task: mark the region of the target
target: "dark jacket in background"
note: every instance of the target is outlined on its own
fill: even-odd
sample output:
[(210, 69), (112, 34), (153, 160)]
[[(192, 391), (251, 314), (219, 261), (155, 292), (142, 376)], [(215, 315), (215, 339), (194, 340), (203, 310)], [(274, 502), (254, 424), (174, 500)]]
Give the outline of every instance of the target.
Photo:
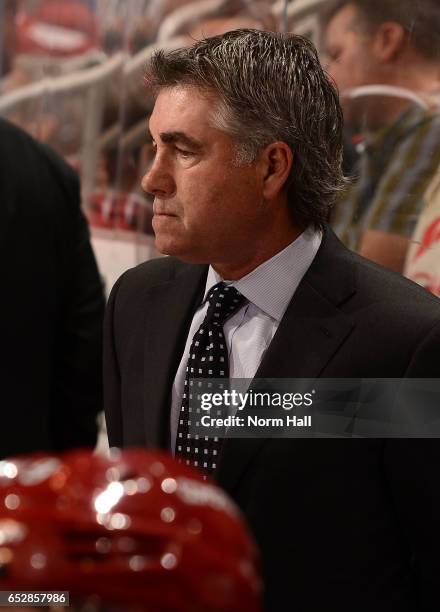
[(0, 456), (40, 450), (54, 451), (96, 444), (96, 414), (102, 408), (101, 387), (101, 330), (104, 302), (102, 286), (89, 239), (87, 223), (80, 209), (79, 181), (74, 171), (51, 150), (6, 121), (0, 119), (0, 342), (2, 357), (0, 384)]

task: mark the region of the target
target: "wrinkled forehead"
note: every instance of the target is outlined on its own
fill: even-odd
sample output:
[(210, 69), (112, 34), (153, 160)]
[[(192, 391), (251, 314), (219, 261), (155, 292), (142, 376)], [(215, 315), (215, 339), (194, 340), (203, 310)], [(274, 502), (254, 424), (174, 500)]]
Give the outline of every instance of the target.
[(183, 82), (173, 85), (161, 86), (155, 91), (154, 102), (155, 107), (159, 99), (166, 98), (176, 100), (193, 100), (197, 102), (205, 102), (208, 107), (215, 107), (220, 101), (220, 94), (211, 88)]
[(181, 129), (183, 125), (187, 128), (203, 128), (214, 127), (214, 119), (222, 104), (220, 97), (216, 92), (191, 85), (175, 85), (161, 88), (157, 93), (153, 110), (149, 120), (150, 131), (166, 129), (170, 131)]

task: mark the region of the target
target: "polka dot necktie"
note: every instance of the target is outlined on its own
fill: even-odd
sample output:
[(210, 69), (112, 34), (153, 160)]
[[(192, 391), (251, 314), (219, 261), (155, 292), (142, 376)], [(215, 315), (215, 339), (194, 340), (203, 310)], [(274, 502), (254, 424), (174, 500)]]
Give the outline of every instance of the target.
[(217, 467), (218, 457), (222, 442), (218, 437), (208, 437), (196, 434), (190, 434), (191, 419), (199, 419), (200, 415), (193, 414), (194, 409), (189, 405), (196, 390), (193, 379), (200, 378), (229, 378), (229, 366), (228, 351), (223, 330), (223, 325), (226, 320), (241, 307), (246, 300), (235, 288), (220, 282), (210, 290), (207, 300), (209, 304), (205, 319), (195, 334), (191, 344), (187, 366), (176, 440), (176, 456), (180, 457), (181, 462), (197, 467), (207, 474), (211, 473)]

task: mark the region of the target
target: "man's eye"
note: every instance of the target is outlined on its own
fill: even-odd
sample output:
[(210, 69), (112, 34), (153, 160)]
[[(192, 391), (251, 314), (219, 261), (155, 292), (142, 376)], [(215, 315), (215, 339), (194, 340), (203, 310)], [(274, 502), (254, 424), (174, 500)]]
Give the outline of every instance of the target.
[(340, 58), (341, 53), (342, 52), (338, 51), (327, 52), (327, 56), (330, 61), (335, 62)]
[(182, 157), (187, 158), (192, 156), (194, 152), (186, 150), (179, 147), (175, 147), (176, 150), (178, 154)]

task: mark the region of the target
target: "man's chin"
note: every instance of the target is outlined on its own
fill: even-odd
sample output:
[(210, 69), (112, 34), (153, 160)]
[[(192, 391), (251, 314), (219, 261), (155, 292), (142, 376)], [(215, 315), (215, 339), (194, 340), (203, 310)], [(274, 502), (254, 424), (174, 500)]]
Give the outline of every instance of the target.
[(156, 235), (155, 244), (156, 248), (161, 254), (174, 257), (185, 263), (196, 264), (209, 264), (209, 257), (205, 257), (194, 249), (187, 245), (180, 244), (172, 241), (162, 239)]
[(178, 245), (175, 239), (166, 234), (159, 232), (155, 229), (155, 245), (157, 249), (161, 254), (166, 255), (174, 255), (178, 250)]

